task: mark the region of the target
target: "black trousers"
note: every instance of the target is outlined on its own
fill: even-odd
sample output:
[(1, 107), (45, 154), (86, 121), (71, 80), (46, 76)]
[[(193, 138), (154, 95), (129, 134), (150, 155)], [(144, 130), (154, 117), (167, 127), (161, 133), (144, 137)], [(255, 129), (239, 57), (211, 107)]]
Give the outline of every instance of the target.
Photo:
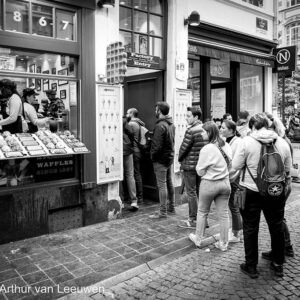
[(285, 198), (284, 195), (277, 197), (263, 197), (257, 192), (247, 189), (245, 208), (241, 211), (243, 222), (244, 243), (246, 264), (256, 266), (258, 262), (258, 235), (261, 211), (263, 211), (266, 221), (268, 225), (271, 238), (271, 249), (274, 262), (278, 264), (283, 264), (284, 260), (285, 237), (283, 221), (284, 217)]

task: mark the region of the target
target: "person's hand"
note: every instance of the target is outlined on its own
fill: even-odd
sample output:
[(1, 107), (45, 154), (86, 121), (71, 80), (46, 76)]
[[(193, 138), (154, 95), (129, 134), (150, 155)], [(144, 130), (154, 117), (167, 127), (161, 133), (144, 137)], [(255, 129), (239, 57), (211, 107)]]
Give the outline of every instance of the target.
[(39, 113), (37, 113), (37, 117), (39, 118), (43, 118), (44, 117), (43, 114)]

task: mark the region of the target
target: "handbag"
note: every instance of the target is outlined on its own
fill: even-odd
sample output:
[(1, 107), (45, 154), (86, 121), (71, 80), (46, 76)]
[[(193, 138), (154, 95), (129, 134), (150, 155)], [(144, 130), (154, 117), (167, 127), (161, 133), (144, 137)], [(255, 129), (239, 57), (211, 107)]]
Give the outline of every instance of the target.
[[(238, 184), (236, 184), (237, 186), (236, 190), (234, 194), (234, 205), (240, 209), (243, 210), (245, 207), (246, 195), (247, 189), (244, 187)], [(245, 176), (245, 172), (246, 166), (243, 170), (242, 181), (243, 183)]]

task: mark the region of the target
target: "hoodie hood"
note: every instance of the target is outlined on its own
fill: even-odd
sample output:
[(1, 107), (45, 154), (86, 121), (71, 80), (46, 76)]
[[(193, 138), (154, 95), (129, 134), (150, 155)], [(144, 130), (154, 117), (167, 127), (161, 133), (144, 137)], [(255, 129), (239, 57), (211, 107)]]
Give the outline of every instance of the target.
[(249, 135), (258, 141), (265, 144), (270, 143), (279, 137), (278, 136), (274, 131), (266, 129), (267, 128), (262, 128), (259, 130), (255, 130)]
[(155, 122), (158, 123), (162, 121), (166, 121), (169, 125), (173, 124), (173, 121), (171, 116), (167, 115), (168, 116), (165, 116), (157, 120), (159, 121)]
[(131, 118), (130, 122), (131, 121), (133, 121), (137, 123), (141, 126), (145, 126), (145, 123), (138, 118)]

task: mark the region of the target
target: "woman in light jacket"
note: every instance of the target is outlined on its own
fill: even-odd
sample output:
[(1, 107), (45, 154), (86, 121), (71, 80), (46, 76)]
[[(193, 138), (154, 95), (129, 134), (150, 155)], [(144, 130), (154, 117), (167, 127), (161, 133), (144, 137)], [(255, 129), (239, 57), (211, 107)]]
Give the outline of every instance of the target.
[[(242, 229), (242, 220), (239, 208), (234, 202), (234, 195), (236, 191), (238, 186), (239, 176), (239, 172), (230, 172), (231, 192), (229, 200), (229, 208), (231, 212), (232, 218), (232, 231), (229, 232), (229, 242), (240, 242), (240, 238), (239, 234)], [(241, 140), (240, 135), (237, 131), (237, 127), (235, 122), (230, 120), (224, 120), (221, 127), (220, 132), (221, 136), (225, 137), (226, 141), (230, 146), (232, 150), (232, 156), (234, 157), (238, 145)]]
[(201, 149), (197, 165), (196, 170), (201, 179), (199, 194), (199, 198), (196, 229), (195, 234), (191, 233), (188, 238), (199, 248), (204, 236), (207, 218), (212, 203), (214, 200), (220, 224), (220, 241), (216, 242), (214, 245), (222, 251), (226, 251), (228, 244), (229, 217), (228, 212), (228, 202), (231, 190), (229, 179), (229, 169), (232, 158), (232, 152), (230, 146), (220, 137), (218, 127), (214, 122), (210, 121), (203, 125), (203, 129), (207, 132), (209, 143)]

